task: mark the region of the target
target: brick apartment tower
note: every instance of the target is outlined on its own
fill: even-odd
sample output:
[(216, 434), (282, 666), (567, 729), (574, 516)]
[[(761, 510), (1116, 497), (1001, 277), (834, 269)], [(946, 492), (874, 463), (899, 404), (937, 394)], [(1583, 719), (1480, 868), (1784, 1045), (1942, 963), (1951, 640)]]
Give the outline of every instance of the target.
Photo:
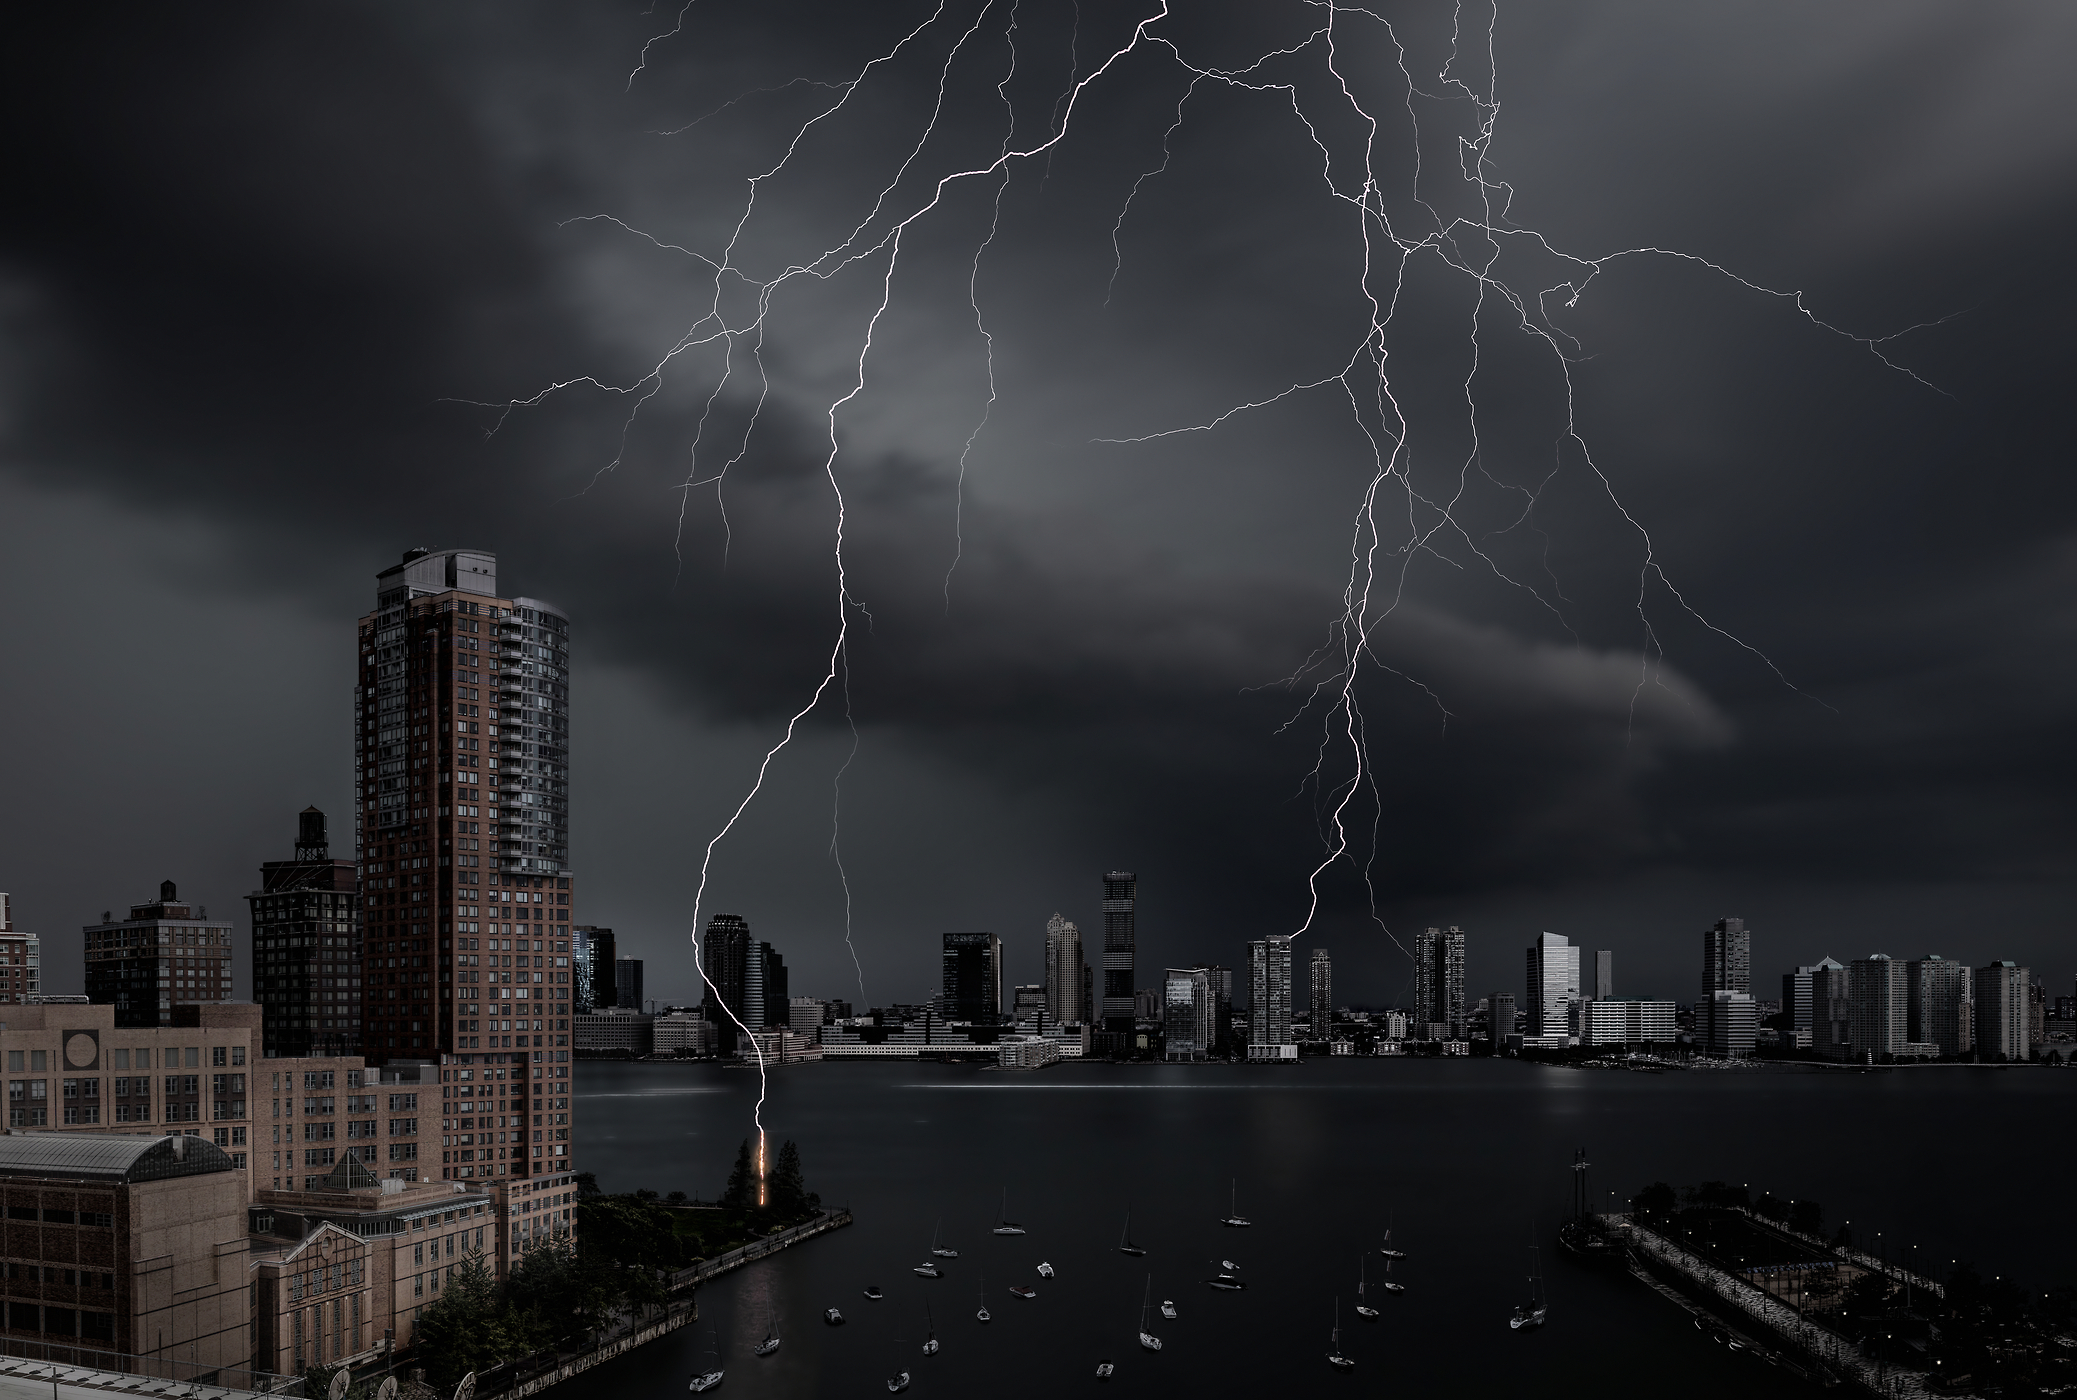
[(264, 1055), (268, 1058), (335, 1057), (361, 1055), (364, 986), (358, 867), (354, 861), (330, 858), (324, 812), (312, 806), (299, 813), (293, 860), (264, 862), (261, 888), (249, 896), (255, 1000), (264, 1007)]
[(572, 874), (568, 867), (568, 621), (558, 609), (537, 600), (499, 596), (495, 556), (478, 550), (414, 551), (378, 576), (377, 607), (359, 622), (360, 662), (356, 701), (357, 830), (365, 940), (362, 1043), (369, 1062), (434, 1058), (442, 1068), (441, 1130), (440, 1179), (482, 1181), (517, 1198), (531, 1189), (514, 1180), (566, 1174), (573, 1169), (570, 1088)]

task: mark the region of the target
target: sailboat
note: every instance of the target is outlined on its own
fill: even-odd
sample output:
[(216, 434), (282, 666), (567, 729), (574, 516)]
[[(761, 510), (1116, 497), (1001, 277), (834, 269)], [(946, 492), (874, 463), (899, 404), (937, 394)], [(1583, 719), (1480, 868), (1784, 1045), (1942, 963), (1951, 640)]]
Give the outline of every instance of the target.
[(1335, 1323), (1330, 1336), (1330, 1350), (1327, 1357), (1331, 1365), (1340, 1370), (1351, 1370), (1356, 1363), (1353, 1359), (1342, 1354), (1339, 1339), (1339, 1310), (1337, 1297), (1335, 1307)]
[(1162, 1340), (1149, 1331), (1149, 1310), (1151, 1306), (1151, 1275), (1148, 1275), (1143, 1304), (1139, 1335), (1140, 1346), (1149, 1351), (1158, 1352), (1163, 1348)]
[(1393, 1257), (1386, 1257), (1386, 1278), (1381, 1281), (1381, 1288), (1389, 1293), (1403, 1293), (1407, 1290), (1404, 1285), (1395, 1282), (1390, 1278), (1393, 1261)]
[(691, 1393), (705, 1393), (715, 1389), (723, 1383), (724, 1371), (719, 1364), (720, 1358), (718, 1350), (718, 1328), (713, 1334), (717, 1346), (706, 1354), (714, 1357), (717, 1363), (715, 1369), (694, 1375), (689, 1382), (688, 1389)]
[(991, 1321), (991, 1315), (985, 1304), (985, 1271), (982, 1271), (980, 1278), (980, 1287), (981, 1305), (978, 1309), (976, 1315), (978, 1321), (985, 1324)]
[(1377, 1309), (1367, 1306), (1367, 1256), (1366, 1254), (1359, 1269), (1358, 1301), (1356, 1309), (1358, 1316), (1367, 1319), (1375, 1319), (1380, 1315)]
[(1131, 1212), (1129, 1206), (1124, 1227), (1121, 1233), (1121, 1242), (1117, 1250), (1129, 1256), (1140, 1257), (1146, 1255), (1146, 1250), (1135, 1245), (1130, 1240), (1130, 1226)]
[(935, 1257), (951, 1259), (959, 1257), (959, 1252), (955, 1249), (943, 1247), (939, 1244), (939, 1228), (934, 1225), (933, 1240), (931, 1254)]
[(1020, 1236), (1027, 1233), (1024, 1228), (1006, 1219), (1006, 1187), (1003, 1193), (1002, 1206), (999, 1210), (998, 1220), (991, 1233), (998, 1236)]
[(1232, 1182), (1232, 1193), (1230, 1197), (1229, 1215), (1219, 1221), (1223, 1226), (1239, 1228), (1246, 1228), (1252, 1225), (1250, 1221), (1240, 1216), (1237, 1211), (1237, 1179)]
[(923, 1347), (923, 1353), (928, 1356), (937, 1354), (940, 1348), (940, 1344), (934, 1333), (934, 1325), (932, 1321), (928, 1305), (926, 1304), (927, 1339)]
[(769, 1322), (767, 1336), (753, 1347), (753, 1355), (760, 1357), (767, 1356), (779, 1349), (780, 1339), (776, 1326), (775, 1314)]
[(1384, 1243), (1379, 1252), (1387, 1259), (1402, 1259), (1409, 1257), (1402, 1251), (1391, 1247), (1391, 1229), (1389, 1225), (1384, 1234)]
[(1524, 1330), (1542, 1325), (1546, 1319), (1547, 1307), (1540, 1275), (1540, 1251), (1531, 1247), (1532, 1263), (1530, 1276), (1531, 1290), (1529, 1302), (1525, 1305), (1517, 1307), (1509, 1323), (1511, 1330)]

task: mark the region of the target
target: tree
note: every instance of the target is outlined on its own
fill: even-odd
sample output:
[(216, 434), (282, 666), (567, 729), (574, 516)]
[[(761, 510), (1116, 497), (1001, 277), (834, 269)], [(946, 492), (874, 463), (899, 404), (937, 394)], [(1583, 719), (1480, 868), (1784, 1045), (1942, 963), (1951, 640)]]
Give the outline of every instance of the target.
[(597, 1183), (595, 1172), (586, 1171), (574, 1174), (574, 1179), (577, 1189), (577, 1195), (581, 1199), (599, 1196), (603, 1194)]
[(782, 1145), (769, 1184), (770, 1207), (784, 1218), (809, 1213), (819, 1208), (819, 1197), (806, 1189), (797, 1145), (789, 1139)]
[(453, 1386), (465, 1373), (482, 1371), (531, 1350), (530, 1338), (509, 1304), (500, 1297), (497, 1282), (479, 1255), (470, 1255), (450, 1271), (445, 1291), (425, 1308), (417, 1322), (413, 1345), (415, 1354), (423, 1357), (429, 1381), (436, 1387)]
[(681, 1190), (672, 1190), (665, 1198), (667, 1203), (674, 1206), (682, 1205), (687, 1202), (687, 1193)]
[(756, 1169), (750, 1143), (744, 1138), (739, 1147), (739, 1151), (722, 1198), (722, 1203), (740, 1209), (748, 1209), (757, 1207), (758, 1185)]
[(1646, 1215), (1666, 1215), (1671, 1213), (1678, 1203), (1675, 1189), (1665, 1182), (1656, 1182), (1639, 1192), (1634, 1202), (1637, 1211)]
[(1800, 1200), (1791, 1203), (1788, 1216), (1788, 1222), (1791, 1228), (1809, 1235), (1817, 1236), (1822, 1234), (1823, 1212), (1819, 1202)]

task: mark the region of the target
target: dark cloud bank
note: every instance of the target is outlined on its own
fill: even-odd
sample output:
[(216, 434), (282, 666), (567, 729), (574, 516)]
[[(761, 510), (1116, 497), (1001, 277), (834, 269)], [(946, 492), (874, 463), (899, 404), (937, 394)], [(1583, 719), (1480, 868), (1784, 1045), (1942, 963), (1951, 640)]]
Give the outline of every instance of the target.
[[(108, 603), (25, 562), (12, 572), (10, 881), (25, 920), (55, 934), (185, 863), (228, 905), (307, 793), (344, 806), (348, 629), (374, 571), (412, 543), (495, 547), (512, 587), (560, 601), (580, 623), (577, 854), (607, 921), (675, 968), (702, 847), (770, 739), (821, 677), (836, 616), (824, 405), (847, 388), (885, 259), (780, 294), (763, 348), (772, 391), (724, 490), (680, 490), (743, 441), (759, 382), (746, 374), (709, 406), (719, 349), (686, 350), (622, 441), (629, 398), (582, 387), (506, 417), (484, 408), (581, 375), (632, 383), (699, 317), (713, 284), (698, 262), (582, 216), (603, 214), (710, 256), (798, 123), (928, 7), (697, 7), (628, 74), (670, 15), (538, 7), (52, 11), (4, 59), (11, 212), (0, 232), (5, 455), (19, 562), (91, 556), (127, 590), (177, 598), (131, 647), (224, 655), (215, 683), (158, 694), (168, 744), (127, 751), (64, 692), (120, 685), (136, 664), (87, 645)], [(1517, 946), (1543, 926), (1621, 950), (1633, 989), (1686, 993), (1694, 932), (1727, 911), (1759, 926), (1765, 966), (1882, 950), (2021, 957), (2068, 982), (2073, 552), (2065, 417), (2073, 104), (2034, 70), (2072, 36), (2055, 9), (1743, 6), (1708, 17), (1576, 4), (1502, 11), (1496, 35), (1502, 112), (1490, 157), (1519, 221), (1569, 249), (1682, 248), (1862, 334), (1953, 317), (1882, 346), (1922, 384), (1775, 299), (1673, 258), (1620, 259), (1555, 323), (1576, 340), (1574, 406), (1593, 459), (1564, 437), (1564, 394), (1547, 351), (1430, 258), (1410, 263), (1390, 347), (1417, 489), (1458, 505), (1467, 533), (1382, 562), (1401, 607), (1380, 625), (1360, 688), (1374, 777), (1352, 809), (1383, 922), (1471, 924), (1480, 982), (1518, 980)], [(1092, 920), (1097, 870), (1134, 865), (1148, 894), (1146, 961), (1237, 957), (1241, 939), (1296, 926), (1342, 765), (1297, 683), (1336, 617), (1370, 451), (1344, 398), (1315, 389), (1206, 433), (1109, 446), (1333, 373), (1361, 335), (1355, 223), (1321, 192), (1320, 160), (1284, 97), (1201, 88), (1112, 242), (1122, 200), (1154, 165), (1188, 79), (1152, 48), (1088, 90), (1071, 139), (1013, 171), (986, 257), (996, 185), (969, 181), (912, 232), (860, 397), (840, 421), (854, 626), (849, 697), (862, 742), (845, 797), (859, 938), (876, 994), (920, 994), (936, 928), (996, 926), (1029, 954), (1054, 907)], [(972, 5), (940, 21), (764, 189), (737, 261), (762, 278), (829, 245), (905, 156)], [(750, 913), (830, 993), (849, 975), (828, 840), (830, 785), (850, 737), (832, 704), (717, 867), (716, 899)], [(1018, 141), (1046, 127), (1066, 78), (1124, 41), (1120, 20), (1024, 4), (1016, 30)], [(1001, 144), (1006, 10), (981, 16), (919, 171), (987, 160)], [(1354, 999), (1393, 997), (1405, 981), (1355, 867), (1325, 876), (1319, 928)], [(1302, 37), (1315, 11), (1234, 6), (1157, 29), (1212, 65)], [(1425, 194), (1444, 217), (1468, 212), (1453, 178), (1469, 105), (1416, 99)], [(187, 822), (125, 804), (117, 858), (83, 858), (71, 829), (105, 820), (88, 792), (205, 791)], [(1387, 212), (1417, 217), (1404, 95), (1380, 107)], [(1404, 16), (1407, 71), (1438, 92), (1448, 7)], [(292, 647), (227, 645), (231, 598), (296, 618)], [(1377, 98), (1395, 93), (1397, 54), (1352, 22), (1343, 55)], [(959, 455), (989, 390), (968, 279), (994, 336), (997, 401), (955, 498)], [(1503, 273), (1534, 289), (1580, 274), (1509, 249)], [(117, 546), (158, 524), (198, 541), (178, 560)], [(1304, 110), (1344, 162), (1362, 133), (1323, 103)], [(1388, 545), (1434, 519), (1385, 491)], [(1264, 75), (1316, 95), (1325, 69), (1297, 60)], [(1478, 316), (1477, 457), (1463, 400)], [(203, 778), (263, 732), (275, 756)], [(224, 701), (294, 690), (291, 717)]]

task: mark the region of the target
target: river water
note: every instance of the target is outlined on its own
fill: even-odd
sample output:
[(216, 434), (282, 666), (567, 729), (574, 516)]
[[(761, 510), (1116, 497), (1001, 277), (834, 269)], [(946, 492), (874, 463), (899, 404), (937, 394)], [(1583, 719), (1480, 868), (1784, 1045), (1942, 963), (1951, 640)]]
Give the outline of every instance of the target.
[[(1740, 1071), (1645, 1074), (1542, 1067), (1513, 1061), (1309, 1060), (1297, 1067), (1065, 1065), (1025, 1074), (932, 1064), (817, 1064), (774, 1070), (764, 1112), (773, 1140), (796, 1139), (811, 1189), (854, 1210), (858, 1223), (731, 1274), (701, 1290), (701, 1323), (561, 1387), (554, 1400), (601, 1394), (674, 1395), (719, 1352), (728, 1396), (883, 1395), (886, 1376), (910, 1370), (913, 1396), (1036, 1397), (1092, 1387), (1099, 1358), (1118, 1366), (1106, 1390), (1121, 1396), (1271, 1394), (1293, 1384), (1427, 1397), (1744, 1396), (1806, 1393), (1790, 1377), (1710, 1344), (1677, 1308), (1633, 1281), (1576, 1267), (1551, 1242), (1570, 1195), (1573, 1150), (1587, 1149), (1592, 1192), (1603, 1205), (1650, 1182), (1719, 1179), (1821, 1202), (1829, 1222), (1939, 1278), (1956, 1257), (2043, 1288), (2071, 1278), (2050, 1242), (2077, 1239), (2077, 1195), (2060, 1186), (2077, 1074), (2031, 1069), (1912, 1069), (1889, 1073)], [(585, 1160), (605, 1189), (717, 1195), (751, 1120), (757, 1074), (710, 1065), (590, 1065), (580, 1071)], [(1388, 1229), (1408, 1257), (1391, 1271), (1406, 1293), (1377, 1298), (1384, 1260), (1368, 1255), (1376, 1322), (1354, 1315), (1360, 1256)], [(1539, 1246), (1551, 1314), (1541, 1331), (1511, 1333), (1507, 1316), (1527, 1294), (1531, 1244)], [(1143, 1296), (1179, 1309), (1150, 1326), (1166, 1345), (1155, 1355), (1137, 1345)], [(939, 1281), (916, 1277), (935, 1230), (960, 1253)], [(1222, 1259), (1238, 1263), (1246, 1292), (1207, 1288)], [(1337, 1299), (1349, 1373), (1326, 1364)], [(1250, 1229), (1221, 1228), (1233, 1181)], [(775, 1319), (783, 1346), (769, 1359), (748, 1352)], [(1115, 1252), (1128, 1207), (1142, 1260)], [(991, 1236), (1004, 1196), (1023, 1237)], [(935, 1358), (920, 1354), (930, 1324), (943, 1345)], [(848, 1319), (837, 1329), (819, 1319), (833, 1305)], [(1035, 1300), (1010, 1295), (1012, 1282), (1038, 1288)]]

